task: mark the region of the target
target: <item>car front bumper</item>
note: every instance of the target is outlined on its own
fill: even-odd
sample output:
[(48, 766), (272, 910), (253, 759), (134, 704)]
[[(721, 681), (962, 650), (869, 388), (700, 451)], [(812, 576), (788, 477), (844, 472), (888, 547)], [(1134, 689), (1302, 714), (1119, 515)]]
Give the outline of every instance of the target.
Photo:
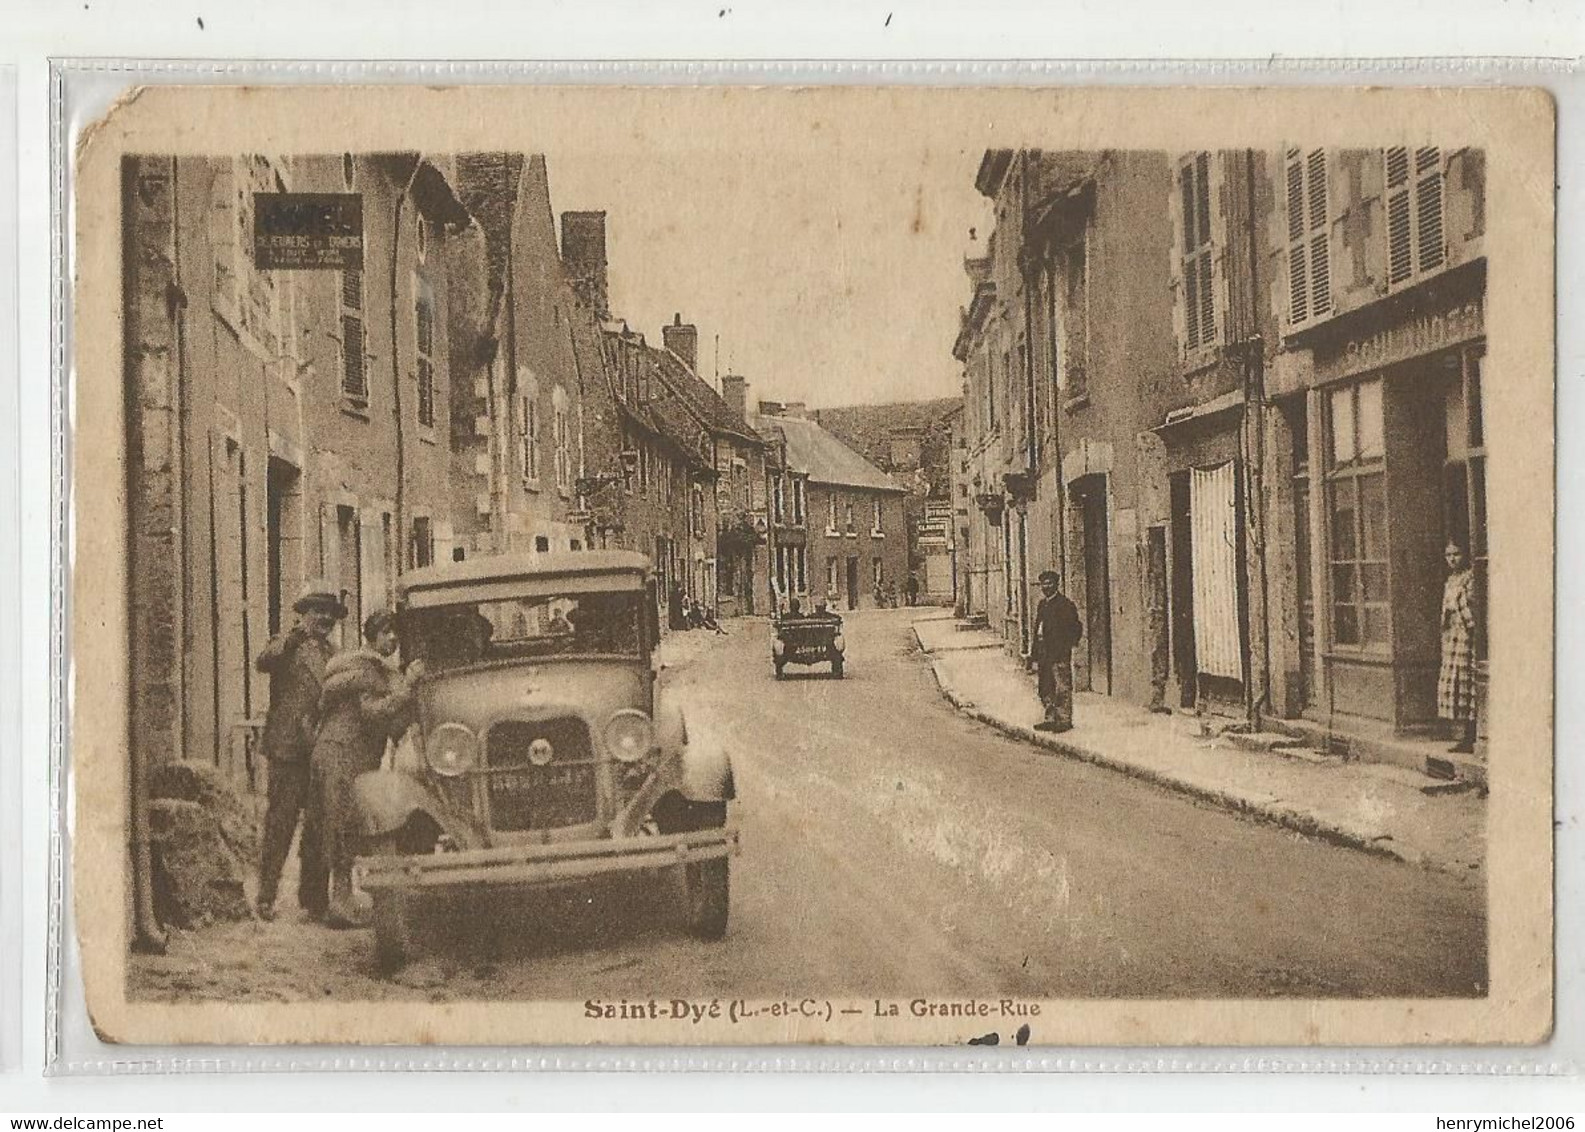
[(731, 826), (677, 834), (545, 844), (517, 845), (419, 855), (392, 855), (359, 858), (355, 866), (360, 886), (367, 891), (392, 890), (431, 890), (465, 886), (549, 886), (574, 883), (603, 875), (659, 869), (732, 856), (739, 851), (739, 830)]

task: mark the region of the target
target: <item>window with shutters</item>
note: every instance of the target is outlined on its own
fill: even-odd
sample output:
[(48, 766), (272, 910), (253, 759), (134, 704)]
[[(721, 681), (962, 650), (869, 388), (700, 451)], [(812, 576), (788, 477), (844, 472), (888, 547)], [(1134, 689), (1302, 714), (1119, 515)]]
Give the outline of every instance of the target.
[(1211, 154), (1200, 152), (1181, 160), (1178, 171), (1178, 199), (1180, 210), (1181, 246), (1179, 250), (1180, 283), (1178, 294), (1184, 351), (1188, 353), (1213, 345), (1217, 336), (1217, 317), (1214, 273), (1215, 247), (1212, 227), (1213, 205), (1211, 197)]
[(525, 483), (536, 484), (540, 477), (539, 408), (537, 401), (537, 385), (525, 370), (519, 369), (518, 421), (519, 457), (519, 471)]
[(1389, 289), (1404, 286), (1442, 268), (1446, 261), (1444, 234), (1444, 204), (1442, 151), (1435, 147), (1393, 147), (1384, 150), (1387, 248), (1386, 274)]
[(1333, 309), (1330, 263), (1327, 164), (1326, 152), (1321, 149), (1304, 150), (1290, 147), (1286, 152), (1285, 169), (1289, 312), (1290, 325), (1300, 326), (1329, 315)]
[(553, 439), (556, 483), (559, 490), (564, 494), (570, 491), (573, 478), (573, 462), (572, 435), (567, 394), (561, 385), (556, 385), (552, 393), (553, 423)]
[(435, 422), (434, 307), (433, 293), (429, 282), (421, 277), (416, 280), (415, 311), (417, 387), (417, 412), (420, 425), (432, 428)]
[(1059, 386), (1065, 389), (1069, 402), (1076, 401), (1087, 395), (1088, 331), (1087, 237), (1071, 246), (1065, 258), (1063, 278), (1062, 326), (1060, 343), (1061, 357), (1061, 371), (1058, 378)]
[(345, 270), (340, 273), (341, 390), (346, 397), (361, 404), (367, 403), (369, 394), (366, 365), (364, 319), (364, 301), (363, 278), (361, 270)]
[(434, 560), (434, 539), (429, 516), (420, 516), (413, 517), (410, 533), (409, 564), (411, 568), (422, 568), (431, 565)]

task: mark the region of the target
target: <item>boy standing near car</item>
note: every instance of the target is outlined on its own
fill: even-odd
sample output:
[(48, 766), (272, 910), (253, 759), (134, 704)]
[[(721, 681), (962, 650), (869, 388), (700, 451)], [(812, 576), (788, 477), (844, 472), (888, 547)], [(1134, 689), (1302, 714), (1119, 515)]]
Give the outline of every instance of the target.
[(1082, 630), (1076, 607), (1060, 590), (1060, 577), (1054, 570), (1041, 572), (1038, 579), (1042, 594), (1035, 619), (1031, 656), (1037, 666), (1039, 694), (1045, 709), (1045, 720), (1035, 725), (1036, 731), (1065, 732), (1073, 727), (1072, 674), (1071, 653), (1081, 636)]
[(307, 584), (293, 607), (300, 619), (285, 633), (274, 637), (256, 659), (256, 668), (270, 677), (270, 695), (261, 748), (267, 761), (267, 799), (256, 911), (261, 920), (273, 920), (280, 876), (301, 816), (303, 826), (299, 852), (298, 904), (314, 918), (324, 917), (328, 901), (328, 868), (322, 852), (316, 810), (310, 799), (310, 758), (316, 734), (319, 705), (326, 667), (334, 651), (328, 639), (332, 629), (348, 613), (338, 591), (321, 579)]

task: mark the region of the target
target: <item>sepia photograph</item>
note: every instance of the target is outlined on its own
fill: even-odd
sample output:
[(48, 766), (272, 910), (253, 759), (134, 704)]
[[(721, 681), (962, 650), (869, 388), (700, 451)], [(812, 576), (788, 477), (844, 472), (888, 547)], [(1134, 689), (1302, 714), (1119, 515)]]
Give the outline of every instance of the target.
[(1529, 90), (163, 88), (134, 91), (78, 142), (74, 260), (73, 885), (90, 1015), (110, 1041), (647, 1044), (1371, 1044), (1542, 1041), (1551, 1028), (1553, 106)]

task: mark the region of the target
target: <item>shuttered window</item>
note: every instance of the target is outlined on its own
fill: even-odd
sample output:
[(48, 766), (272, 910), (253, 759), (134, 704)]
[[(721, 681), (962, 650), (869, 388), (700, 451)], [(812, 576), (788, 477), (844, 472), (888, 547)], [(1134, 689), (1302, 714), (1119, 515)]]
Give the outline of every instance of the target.
[(1214, 251), (1211, 224), (1210, 153), (1200, 152), (1181, 164), (1179, 170), (1182, 230), (1180, 303), (1182, 308), (1185, 350), (1193, 350), (1215, 342), (1216, 332), (1213, 268)]
[(348, 397), (364, 402), (368, 397), (368, 386), (365, 365), (365, 351), (363, 309), (363, 287), (361, 270), (342, 271), (340, 283), (342, 374), (342, 393)]
[(418, 420), (421, 425), (432, 427), (435, 421), (434, 326), (434, 299), (428, 283), (420, 279), (415, 300), (415, 314), (417, 361)]
[(1289, 300), (1289, 322), (1297, 326), (1322, 317), (1332, 312), (1326, 153), (1320, 149), (1305, 151), (1291, 147), (1286, 154), (1285, 171)]
[(1389, 286), (1394, 287), (1409, 283), (1444, 266), (1446, 259), (1444, 236), (1444, 206), (1441, 150), (1435, 147), (1392, 147), (1384, 150), (1387, 242), (1387, 277)]

